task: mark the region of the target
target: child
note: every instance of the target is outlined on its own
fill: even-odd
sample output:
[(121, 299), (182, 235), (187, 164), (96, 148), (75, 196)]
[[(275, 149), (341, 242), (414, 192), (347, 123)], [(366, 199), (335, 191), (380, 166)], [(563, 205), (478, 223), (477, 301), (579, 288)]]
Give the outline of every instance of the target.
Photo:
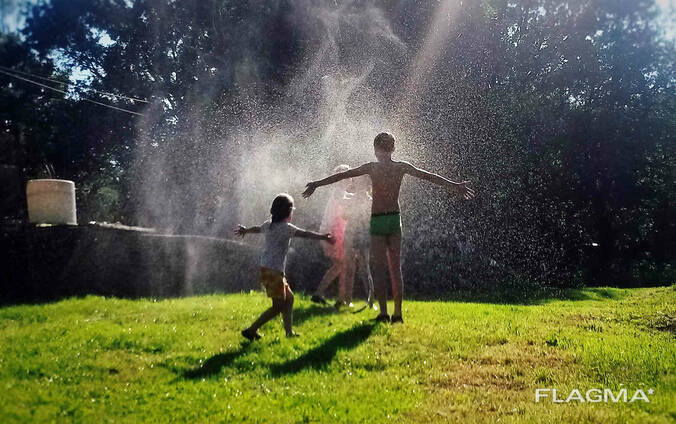
[(370, 193), (370, 181), (367, 176), (353, 179), (352, 189), (353, 193), (346, 205), (345, 214), (348, 221), (344, 237), (345, 254), (346, 258), (350, 257), (355, 260), (345, 262), (346, 286), (345, 290), (347, 294), (344, 300), (349, 303), (352, 296), (352, 290), (356, 273), (362, 279), (367, 297), (367, 304), (369, 308), (373, 307), (373, 281), (369, 267), (369, 250), (370, 244), (369, 221), (372, 199)]
[(303, 230), (290, 223), (294, 209), (292, 196), (281, 192), (274, 200), (270, 209), (271, 219), (260, 226), (254, 226), (249, 228), (239, 225), (235, 232), (238, 236), (243, 237), (249, 233), (265, 233), (265, 247), (260, 260), (261, 271), (260, 281), (268, 296), (272, 298), (272, 307), (263, 312), (251, 326), (241, 332), (244, 337), (252, 341), (261, 337), (257, 330), (272, 318), (282, 313), (285, 332), (287, 337), (297, 336), (292, 329), (292, 311), (294, 296), (285, 278), (285, 271), (286, 259), (291, 237), (308, 238), (322, 240), (332, 243), (334, 238), (329, 234), (320, 234), (315, 232)]
[[(323, 215), (320, 227), (320, 232), (330, 232), (335, 241), (335, 244), (323, 244), (323, 249), (324, 253), (331, 261), (331, 265), (322, 278), (316, 290), (311, 298), (312, 301), (317, 303), (326, 304), (325, 296), (325, 292), (328, 287), (334, 280), (338, 279), (339, 283), (339, 299), (336, 304), (337, 307), (341, 305), (345, 297), (346, 273), (346, 260), (351, 261), (345, 256), (344, 245), (344, 234), (347, 226), (347, 222), (344, 217), (345, 205), (348, 195), (346, 190), (347, 186), (347, 181), (333, 187)], [(339, 165), (334, 169), (334, 173), (346, 171), (350, 169), (348, 165)]]
[(373, 198), (370, 223), (371, 245), (371, 265), (376, 286), (376, 294), (381, 310), (377, 321), (389, 321), (386, 302), (387, 290), (385, 284), (388, 264), (393, 291), (394, 303), (394, 313), (390, 321), (403, 323), (402, 312), (403, 284), (400, 261), (401, 239), (401, 228), (399, 194), (402, 178), (407, 174), (450, 188), (467, 199), (474, 198), (474, 191), (467, 186), (468, 181), (456, 183), (440, 176), (415, 167), (407, 162), (393, 160), (392, 155), (395, 149), (395, 139), (390, 133), (379, 133), (374, 140), (374, 151), (377, 161), (364, 164), (360, 167), (332, 175), (321, 180), (308, 183), (303, 194), (305, 198), (310, 197), (316, 188), (335, 183), (342, 180), (368, 174), (371, 178)]

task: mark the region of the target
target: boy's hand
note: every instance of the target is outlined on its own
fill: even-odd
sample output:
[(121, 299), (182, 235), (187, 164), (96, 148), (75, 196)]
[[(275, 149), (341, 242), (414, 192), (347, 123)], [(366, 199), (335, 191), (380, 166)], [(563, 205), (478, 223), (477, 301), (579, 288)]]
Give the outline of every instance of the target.
[(303, 198), (309, 198), (313, 193), (317, 187), (316, 183), (314, 182), (309, 182), (306, 186), (306, 188), (304, 192), (302, 194)]
[(247, 233), (247, 229), (245, 226), (239, 225), (238, 224), (238, 228), (233, 232), (238, 236), (239, 236), (243, 238), (246, 233)]
[(336, 241), (334, 237), (329, 233), (323, 235), (324, 240), (331, 244), (331, 245), (335, 244)]
[(475, 193), (473, 189), (466, 185), (470, 182), (468, 181), (463, 181), (459, 183), (457, 183), (454, 187), (454, 191), (455, 191), (460, 195), (462, 195), (465, 200), (469, 200), (475, 197)]

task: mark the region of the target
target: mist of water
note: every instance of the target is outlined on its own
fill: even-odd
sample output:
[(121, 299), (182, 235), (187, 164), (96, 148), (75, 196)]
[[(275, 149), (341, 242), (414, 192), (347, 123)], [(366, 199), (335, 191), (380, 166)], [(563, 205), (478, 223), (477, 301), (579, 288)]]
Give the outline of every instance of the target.
[[(301, 50), (300, 66), (294, 72), (284, 90), (273, 103), (265, 100), (256, 76), (260, 66), (255, 55), (245, 55), (235, 65), (235, 82), (238, 93), (233, 103), (217, 111), (209, 107), (220, 94), (217, 89), (195, 96), (174, 120), (166, 120), (167, 106), (158, 103), (155, 114), (150, 108), (140, 122), (136, 167), (139, 222), (175, 233), (186, 232), (228, 238), (236, 224), (255, 225), (267, 220), (270, 203), (277, 193), (286, 192), (295, 197), (297, 209), (294, 218), (297, 225), (317, 230), (328, 192), (320, 189), (309, 201), (299, 196), (308, 181), (326, 176), (340, 162), (355, 166), (374, 159), (372, 142), (375, 135), (386, 130), (398, 138), (396, 157), (455, 179), (471, 174), (472, 166), (467, 157), (486, 162), (496, 153), (485, 150), (481, 143), (497, 131), (497, 125), (468, 82), (459, 74), (452, 84), (439, 80), (434, 70), (441, 66), (451, 69), (463, 67), (457, 63), (440, 63), (447, 40), (454, 31), (461, 2), (449, 0), (438, 3), (421, 40), (414, 44), (393, 32), (392, 14), (369, 2), (296, 2), (288, 18), (313, 41)], [(405, 182), (401, 193), (405, 225), (412, 224), (405, 234), (405, 250), (439, 248), (435, 255), (418, 254), (415, 266), (444, 266), (451, 244), (459, 255), (471, 254), (485, 230), (461, 219), (448, 192), (420, 182)], [(420, 102), (427, 92), (434, 92), (443, 105)], [(393, 7), (406, 19), (406, 7)], [(438, 153), (443, 152), (443, 164), (452, 164), (446, 168), (440, 165)], [(492, 257), (485, 257), (482, 262), (495, 263)], [(247, 243), (261, 243), (251, 237)], [(478, 121), (476, 112), (485, 114)]]
[[(417, 55), (394, 34), (384, 12), (375, 6), (348, 3), (338, 6), (331, 2), (319, 5), (298, 5), (294, 11), (295, 22), (319, 42), (302, 53), (305, 66), (293, 77), (280, 101), (273, 105), (261, 104), (253, 86), (247, 80), (254, 72), (252, 59), (238, 64), (237, 84), (242, 85), (238, 116), (232, 117), (227, 109), (205, 120), (200, 110), (214, 98), (195, 99), (192, 111), (180, 117), (184, 124), (177, 125), (173, 136), (157, 138), (155, 114), (141, 121), (139, 149), (136, 154), (141, 183), (137, 186), (141, 201), (139, 209), (141, 222), (158, 223), (169, 231), (179, 231), (181, 222), (192, 221), (194, 231), (210, 235), (224, 235), (235, 222), (258, 223), (267, 218), (270, 200), (279, 192), (289, 192), (301, 201), (299, 194), (307, 181), (327, 175), (338, 162), (354, 166), (373, 159), (372, 141), (377, 132), (392, 131), (401, 142), (397, 154), (410, 160), (422, 157), (419, 145), (407, 141), (417, 140), (415, 126), (403, 115), (411, 100), (406, 92), (393, 93), (389, 86), (393, 75), (400, 79), (409, 72), (409, 81), (416, 81), (423, 63), (434, 58)], [(322, 208), (321, 201), (300, 202), (297, 218), (311, 225)], [(211, 139), (215, 127), (227, 128), (224, 139)], [(187, 192), (197, 201), (192, 211), (183, 201)], [(203, 216), (210, 213), (216, 218), (208, 223)], [(416, 87), (409, 95), (416, 96)]]

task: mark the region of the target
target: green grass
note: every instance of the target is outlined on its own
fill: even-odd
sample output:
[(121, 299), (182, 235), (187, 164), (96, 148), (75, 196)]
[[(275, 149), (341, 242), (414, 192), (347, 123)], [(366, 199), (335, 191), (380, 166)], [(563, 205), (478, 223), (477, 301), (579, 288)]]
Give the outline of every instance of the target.
[[(640, 289), (587, 289), (565, 292), (561, 298), (516, 304), (462, 301), (405, 301), (404, 308), (405, 325), (373, 324), (374, 311), (333, 313), (298, 295), (295, 311), (296, 329), (303, 337), (287, 340), (277, 319), (262, 328), (263, 340), (251, 344), (243, 343), (238, 331), (252, 321), (270, 302), (260, 293), (206, 296), (166, 300), (126, 300), (91, 297), (65, 300), (54, 304), (13, 306), (0, 308), (0, 422), (15, 422), (378, 422), (612, 422), (663, 423), (676, 421), (676, 348), (674, 329), (676, 286)], [(559, 393), (597, 388), (655, 389), (649, 403), (534, 403), (536, 387), (558, 388)]]

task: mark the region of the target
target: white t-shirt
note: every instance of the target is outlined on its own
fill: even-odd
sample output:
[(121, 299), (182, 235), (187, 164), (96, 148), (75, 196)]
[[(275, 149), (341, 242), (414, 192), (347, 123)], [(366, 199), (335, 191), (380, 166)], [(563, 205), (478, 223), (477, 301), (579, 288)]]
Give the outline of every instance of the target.
[(286, 259), (291, 239), (299, 228), (287, 222), (276, 222), (271, 227), (271, 221), (267, 220), (261, 227), (261, 232), (265, 237), (265, 247), (260, 260), (260, 266), (284, 272), (285, 271)]

